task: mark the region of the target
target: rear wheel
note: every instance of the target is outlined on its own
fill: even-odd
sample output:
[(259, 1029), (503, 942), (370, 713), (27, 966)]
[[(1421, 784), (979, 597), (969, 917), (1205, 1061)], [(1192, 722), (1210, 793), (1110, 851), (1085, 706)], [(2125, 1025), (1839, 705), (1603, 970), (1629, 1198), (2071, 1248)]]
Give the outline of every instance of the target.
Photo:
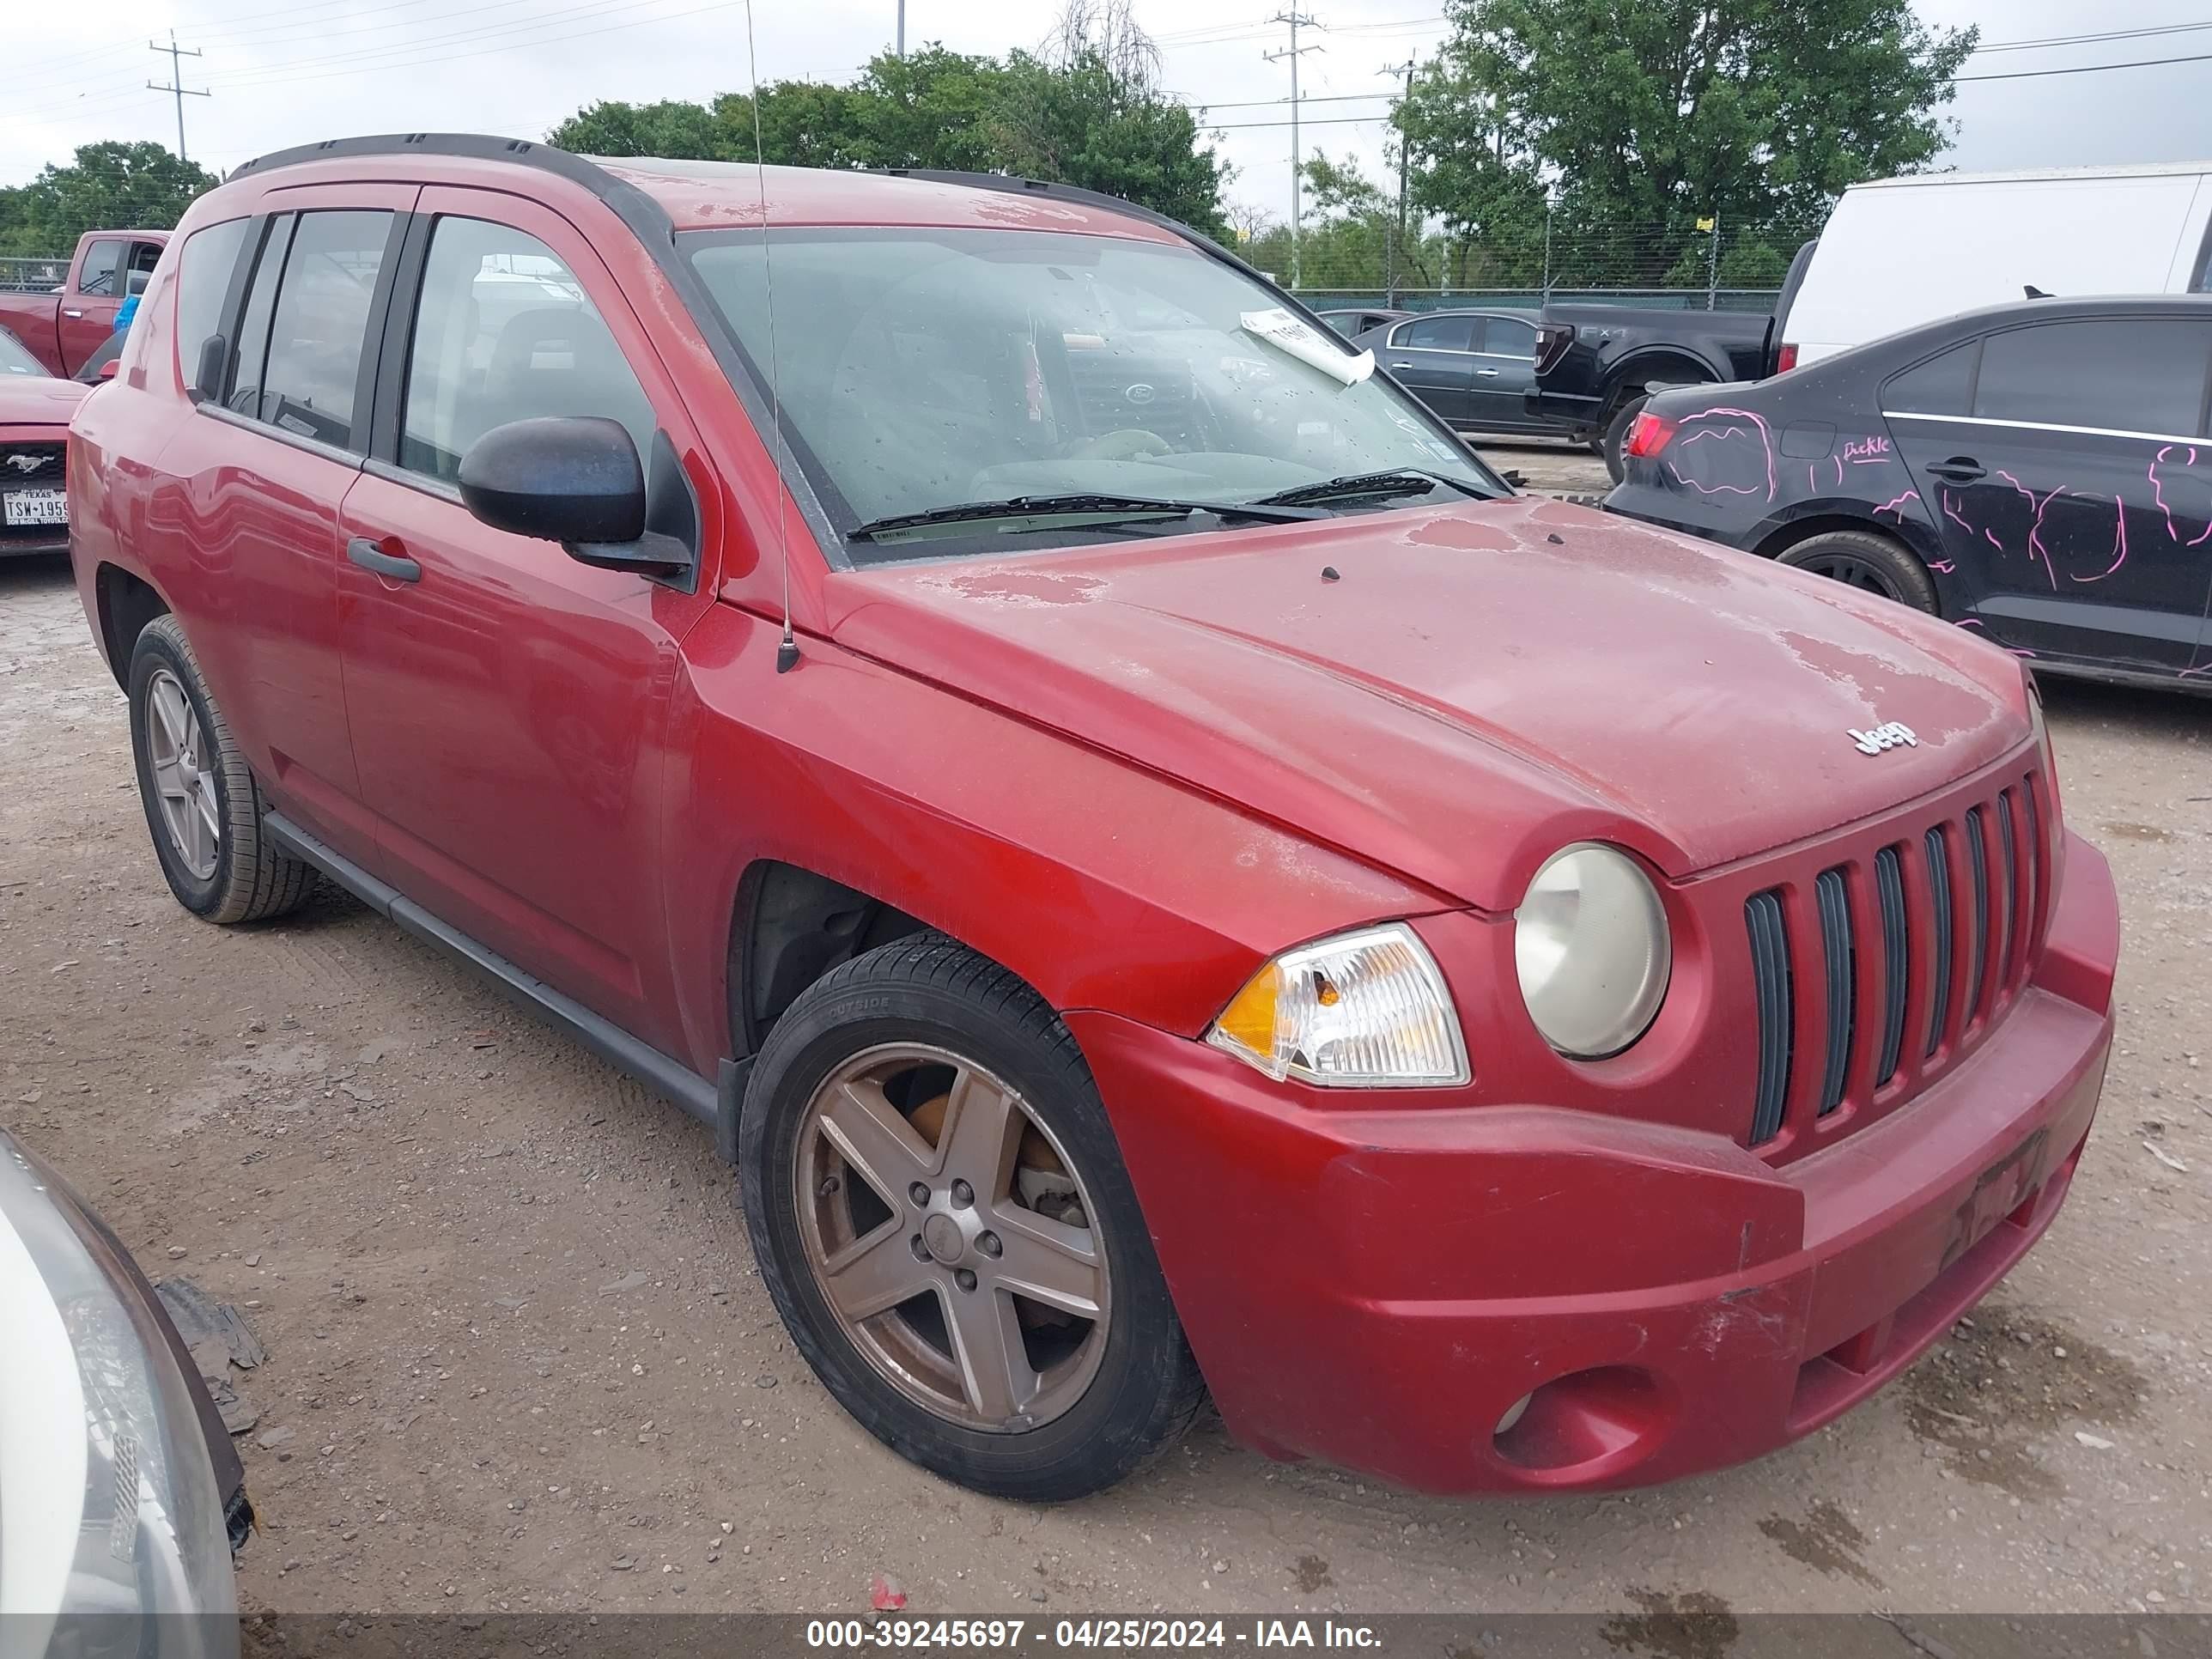
[(1649, 393), (1638, 393), (1620, 405), (1605, 428), (1601, 448), (1609, 476), (1616, 484), (1625, 477), (1625, 446), (1636, 418), (1649, 401)]
[(312, 867), (280, 852), (264, 832), (258, 786), (205, 685), (185, 634), (173, 616), (162, 615), (146, 624), (133, 646), (128, 681), (132, 747), (142, 799), (159, 861), (174, 896), (185, 908), (210, 922), (230, 923), (272, 918), (298, 908), (313, 889)]
[(1034, 991), (1009, 972), (941, 936), (925, 933), (879, 948), (836, 969), (805, 991), (778, 1022), (755, 1067), (740, 1130), (740, 1172), (746, 1219), (766, 1282), (799, 1350), (846, 1409), (896, 1451), (975, 1490), (1033, 1502), (1073, 1498), (1114, 1484), (1175, 1441), (1197, 1411), (1203, 1390), (1098, 1096), (1072, 1036)]
[(1932, 577), (1921, 560), (1904, 545), (1874, 532), (1840, 530), (1819, 533), (1783, 551), (1778, 561), (1932, 614), (1940, 614), (1940, 604)]

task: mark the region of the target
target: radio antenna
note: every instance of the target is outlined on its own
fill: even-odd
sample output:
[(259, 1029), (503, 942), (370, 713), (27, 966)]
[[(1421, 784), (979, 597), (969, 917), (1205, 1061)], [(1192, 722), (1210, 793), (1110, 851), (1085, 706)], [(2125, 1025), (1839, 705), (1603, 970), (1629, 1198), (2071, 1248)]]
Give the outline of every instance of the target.
[(786, 501), (788, 494), (784, 477), (784, 441), (781, 423), (780, 395), (780, 357), (775, 316), (768, 207), (765, 188), (764, 153), (752, 0), (745, 0), (748, 60), (756, 147), (756, 168), (769, 345), (773, 457), (776, 475), (777, 544), (781, 571), (782, 630), (775, 663), (778, 674), (789, 672), (799, 660), (799, 651), (793, 628)]

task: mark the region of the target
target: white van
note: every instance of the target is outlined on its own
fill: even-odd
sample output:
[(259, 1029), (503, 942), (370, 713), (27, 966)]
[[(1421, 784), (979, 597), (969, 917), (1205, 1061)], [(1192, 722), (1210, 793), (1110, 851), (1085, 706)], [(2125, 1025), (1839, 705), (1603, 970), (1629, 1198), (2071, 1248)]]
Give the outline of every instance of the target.
[(2037, 171), (1913, 175), (1855, 185), (1845, 191), (1827, 223), (1783, 322), (1784, 363), (1808, 363), (1848, 347), (1965, 310), (2023, 300), (2030, 288), (2057, 297), (2212, 292), (2212, 162)]

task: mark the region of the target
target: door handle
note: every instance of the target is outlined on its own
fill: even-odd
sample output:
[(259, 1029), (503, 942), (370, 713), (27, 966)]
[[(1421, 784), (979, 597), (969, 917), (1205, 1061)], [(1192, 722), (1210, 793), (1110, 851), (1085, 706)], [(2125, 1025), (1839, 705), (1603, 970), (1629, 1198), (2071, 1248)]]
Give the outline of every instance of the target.
[(61, 314), (66, 318), (73, 319), (80, 319), (86, 314), (81, 308), (64, 308)]
[(1500, 372), (1493, 368), (1480, 368), (1474, 371), (1477, 377), (1483, 378), (1497, 378)]
[(420, 564), (412, 559), (385, 552), (378, 542), (368, 538), (356, 537), (349, 541), (347, 550), (349, 561), (383, 577), (410, 583), (419, 581), (422, 573)]
[(1954, 457), (1942, 462), (1931, 465), (1928, 470), (1933, 475), (1948, 483), (1964, 484), (1973, 483), (1986, 476), (1984, 469), (1972, 458)]
[(1393, 370), (1404, 369), (1409, 369), (1415, 366), (1411, 361), (1393, 361), (1389, 366)]

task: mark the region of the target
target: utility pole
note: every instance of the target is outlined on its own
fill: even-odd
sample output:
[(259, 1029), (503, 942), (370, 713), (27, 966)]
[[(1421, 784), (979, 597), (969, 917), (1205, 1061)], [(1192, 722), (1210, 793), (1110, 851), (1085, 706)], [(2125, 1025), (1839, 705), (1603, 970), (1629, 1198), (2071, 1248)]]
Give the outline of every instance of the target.
[(197, 49), (182, 49), (177, 44), (173, 29), (167, 46), (149, 41), (149, 50), (171, 55), (173, 62), (172, 82), (167, 85), (149, 81), (148, 88), (173, 94), (176, 101), (179, 161), (186, 160), (183, 97), (188, 95), (206, 97), (211, 95), (207, 90), (185, 88), (182, 85), (180, 60), (183, 56), (201, 57), (203, 52)]
[[(1407, 222), (1408, 143), (1401, 125), (1397, 138), (1399, 150), (1397, 216), (1395, 238), (1389, 246), (1387, 264), (1386, 305), (1394, 308), (1397, 306), (1398, 276)], [(1410, 57), (1403, 65), (1384, 65), (1379, 73), (1395, 77), (1402, 75), (1405, 82), (1405, 92), (1400, 106), (1401, 113), (1410, 99), (1417, 58)]]
[(905, 0), (896, 0), (896, 55), (902, 60), (905, 56), (904, 44), (905, 32)]
[(1716, 308), (1717, 288), (1717, 252), (1720, 239), (1719, 216), (1717, 210), (1709, 222), (1709, 277), (1707, 303), (1707, 310), (1711, 312)]
[(1325, 50), (1318, 46), (1299, 46), (1298, 32), (1301, 27), (1320, 27), (1312, 15), (1301, 14), (1294, 8), (1272, 16), (1267, 21), (1288, 24), (1291, 41), (1287, 50), (1262, 54), (1267, 62), (1289, 60), (1291, 77), (1291, 288), (1294, 292), (1301, 283), (1300, 253), (1302, 206), (1302, 158), (1299, 137), (1298, 58), (1303, 52)]

